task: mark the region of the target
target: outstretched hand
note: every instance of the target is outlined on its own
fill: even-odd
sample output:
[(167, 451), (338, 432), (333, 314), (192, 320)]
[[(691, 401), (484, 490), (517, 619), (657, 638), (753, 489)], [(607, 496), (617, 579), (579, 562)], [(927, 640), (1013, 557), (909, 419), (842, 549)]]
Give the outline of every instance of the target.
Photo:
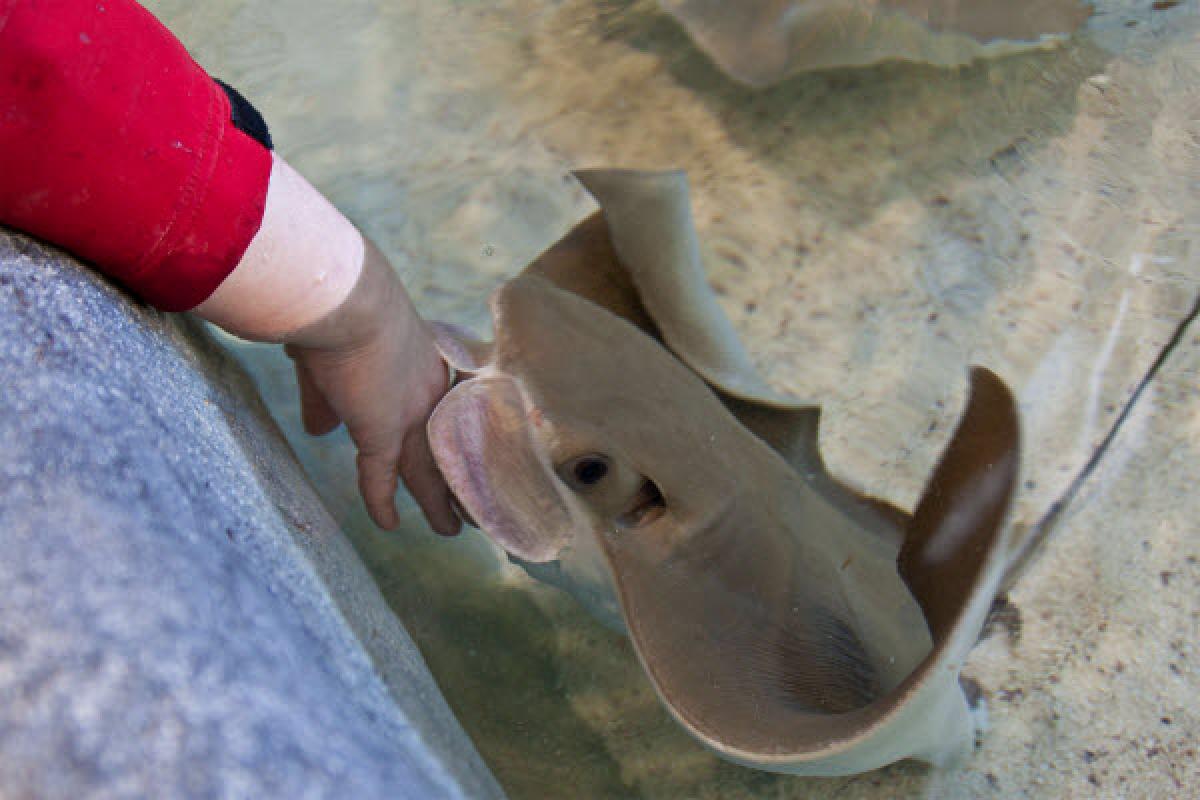
[(434, 462), (424, 428), (432, 409), (448, 389), (448, 370), (438, 352), (427, 324), (419, 317), (397, 274), (382, 253), (281, 157), (275, 153), (262, 224), (237, 267), (195, 312), (243, 339), (284, 343), (296, 367), (305, 430), (320, 435), (344, 423), (357, 449), (358, 485), (371, 517), (381, 528), (394, 529), (400, 522), (393, 498), (401, 477), (434, 529), (445, 536), (457, 533), (462, 525), (451, 504), (451, 494)]
[(452, 508), (449, 489), (436, 466), (426, 437), (425, 422), (448, 388), (448, 370), (437, 351), (426, 323), (418, 316), (399, 279), (383, 255), (368, 240), (361, 277), (344, 304), (327, 317), (289, 336), (286, 351), (295, 364), (305, 430), (312, 435), (324, 435), (344, 422), (357, 449), (358, 485), (371, 517), (383, 529), (393, 530), (399, 522), (394, 500), (399, 476), (420, 506), (431, 526), (442, 535), (455, 535), (462, 525)]

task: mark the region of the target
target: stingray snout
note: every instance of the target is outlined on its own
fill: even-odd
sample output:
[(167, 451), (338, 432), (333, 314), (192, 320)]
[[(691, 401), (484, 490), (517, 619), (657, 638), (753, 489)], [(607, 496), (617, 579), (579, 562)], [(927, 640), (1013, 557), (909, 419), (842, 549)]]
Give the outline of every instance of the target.
[(459, 504), (476, 525), (505, 550), (534, 564), (555, 559), (570, 539), (571, 514), (550, 472), (545, 456), (536, 445), (520, 389), (512, 379), (501, 374), (465, 380), (448, 392), (431, 415), (427, 428), (431, 449), (437, 464)]
[(516, 380), (503, 374), (494, 373), (460, 382), (441, 401), (427, 424), (431, 449), (463, 515), (509, 553), (525, 561), (538, 563), (556, 559), (573, 538), (574, 519), (591, 518), (591, 527), (617, 532), (642, 528), (662, 517), (667, 504), (657, 483), (633, 467), (620, 453), (602, 451), (590, 435), (557, 429), (540, 408), (529, 408)]

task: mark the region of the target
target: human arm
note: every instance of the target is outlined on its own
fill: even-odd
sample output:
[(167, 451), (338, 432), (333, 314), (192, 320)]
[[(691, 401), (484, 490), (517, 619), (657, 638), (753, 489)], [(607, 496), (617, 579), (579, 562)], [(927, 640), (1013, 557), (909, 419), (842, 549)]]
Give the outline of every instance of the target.
[(319, 436), (344, 422), (356, 446), (359, 487), (373, 520), (382, 528), (394, 529), (398, 522), (394, 504), (398, 473), (436, 531), (449, 536), (462, 526), (450, 503), (450, 494), (432, 458), (425, 432), (425, 421), (447, 388), (448, 374), (425, 322), (419, 317), (397, 275), (382, 253), (281, 157), (275, 156), (262, 224), (236, 270), (195, 310), (199, 315), (246, 339), (282, 342), (295, 364), (306, 431)]
[(170, 311), (191, 309), (245, 338), (286, 343), (298, 366), (306, 427), (318, 431), (344, 420), (359, 450), (360, 485), (373, 518), (385, 528), (397, 522), (391, 495), (398, 468), (433, 525), (445, 533), (458, 526), (424, 440), (423, 419), (445, 387), (446, 374), (427, 332), (390, 266), (323, 197), (279, 158), (234, 123), (229, 97), (148, 12), (129, 0), (0, 0), (0, 222), (63, 246), (158, 308)]

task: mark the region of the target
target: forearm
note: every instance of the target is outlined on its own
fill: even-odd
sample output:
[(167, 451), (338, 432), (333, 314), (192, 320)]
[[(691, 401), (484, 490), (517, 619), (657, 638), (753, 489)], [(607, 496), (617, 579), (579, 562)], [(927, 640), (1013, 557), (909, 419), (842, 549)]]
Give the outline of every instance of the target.
[(295, 341), (299, 332), (330, 316), (351, 294), (363, 270), (365, 242), (354, 226), (277, 154), (274, 158), (262, 223), (236, 268), (195, 311), (204, 318), (241, 337), (259, 341)]
[(306, 427), (318, 433), (344, 422), (358, 449), (359, 487), (376, 522), (389, 529), (399, 522), (393, 501), (400, 474), (434, 526), (446, 534), (459, 529), (444, 482), (435, 467), (424, 431), (425, 419), (447, 388), (447, 371), (391, 264), (325, 198), (269, 149), (265, 129), (256, 130), (257, 114), (221, 89), (153, 17), (131, 0), (0, 0), (0, 222), (52, 241), (88, 261), (149, 302), (169, 312), (188, 309), (244, 338), (285, 343), (296, 364)]

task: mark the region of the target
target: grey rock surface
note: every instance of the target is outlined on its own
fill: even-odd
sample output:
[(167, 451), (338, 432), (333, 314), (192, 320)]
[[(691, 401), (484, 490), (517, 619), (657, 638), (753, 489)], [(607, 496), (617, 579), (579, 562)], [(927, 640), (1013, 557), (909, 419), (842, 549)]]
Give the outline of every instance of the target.
[(146, 797), (501, 797), (500, 790), (445, 704), (417, 650), (314, 492), (242, 370), (194, 322), (146, 310), (58, 251), (0, 230), (0, 674), (0, 797), (12, 798)]

